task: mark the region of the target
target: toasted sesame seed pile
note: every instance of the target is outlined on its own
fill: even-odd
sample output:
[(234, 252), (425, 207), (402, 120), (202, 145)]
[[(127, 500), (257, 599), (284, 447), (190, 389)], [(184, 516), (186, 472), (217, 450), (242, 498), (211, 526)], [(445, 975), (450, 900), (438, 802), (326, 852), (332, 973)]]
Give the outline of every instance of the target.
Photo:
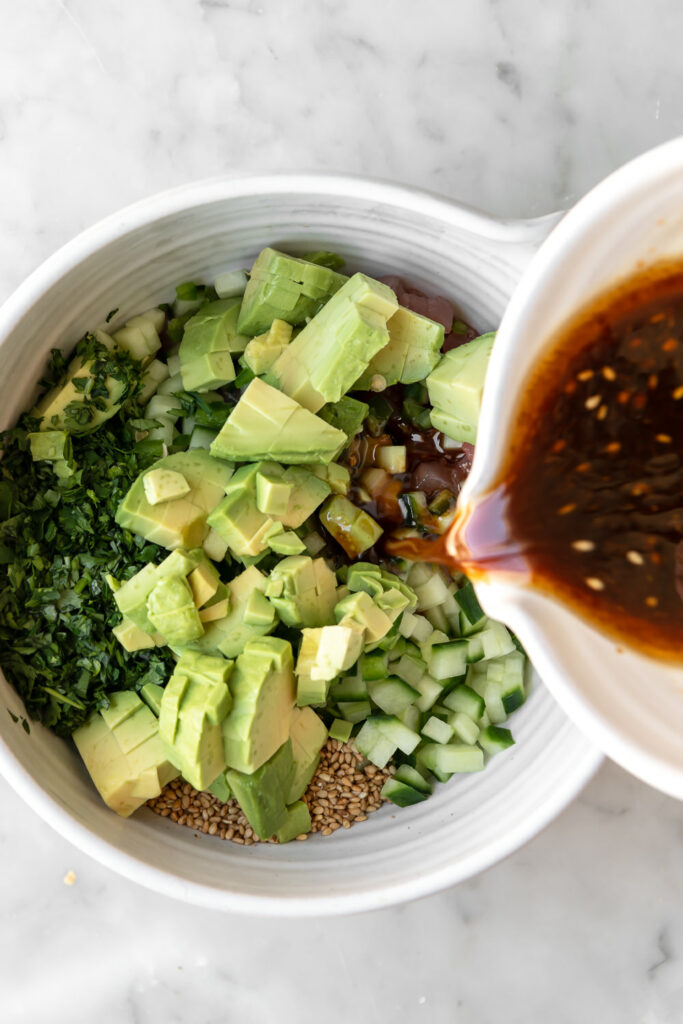
[[(328, 836), (340, 828), (349, 828), (355, 823), (367, 820), (368, 814), (379, 809), (383, 801), (381, 790), (387, 778), (393, 774), (393, 766), (381, 770), (370, 764), (364, 765), (363, 759), (353, 745), (329, 739), (322, 750), (319, 766), (303, 798), (309, 807), (312, 823), (312, 832), (320, 832), (322, 836)], [(216, 836), (243, 845), (252, 845), (261, 841), (254, 833), (236, 800), (232, 799), (224, 803), (210, 793), (196, 791), (190, 784), (179, 778), (169, 783), (158, 797), (148, 801), (147, 806), (157, 814), (199, 832)], [(308, 834), (296, 837), (300, 840), (308, 839)], [(266, 842), (277, 842), (273, 837)]]

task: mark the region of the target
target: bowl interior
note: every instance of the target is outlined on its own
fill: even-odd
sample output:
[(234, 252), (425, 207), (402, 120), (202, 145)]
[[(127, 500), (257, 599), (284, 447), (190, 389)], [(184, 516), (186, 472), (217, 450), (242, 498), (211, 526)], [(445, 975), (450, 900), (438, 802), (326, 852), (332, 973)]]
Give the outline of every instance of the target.
[[(528, 374), (552, 338), (569, 317), (615, 283), (657, 262), (683, 258), (683, 139), (675, 140), (638, 158), (605, 180), (572, 209), (535, 256), (507, 309), (497, 340), (489, 371), (479, 433), (478, 456), (464, 492), (464, 500), (476, 503), (498, 476)], [(490, 613), (508, 619), (519, 633), (547, 683), (575, 722), (611, 757), (645, 781), (683, 799), (683, 666), (656, 662), (610, 640), (565, 607), (529, 590), (492, 581), (479, 587), (482, 602)]]
[[(362, 825), (326, 840), (314, 838), (280, 848), (268, 845), (243, 848), (175, 825), (145, 810), (124, 822), (102, 805), (71, 746), (34, 723), (29, 735), (6, 714), (0, 716), (0, 768), (17, 789), (53, 826), (106, 864), (153, 888), (211, 906), (260, 913), (311, 914), (366, 909), (429, 893), (472, 874), (499, 859), (541, 828), (568, 802), (595, 769), (600, 756), (567, 719), (540, 682), (534, 678), (529, 702), (513, 718), (517, 747), (493, 761), (483, 774), (454, 780), (423, 805), (403, 811), (388, 805)], [(118, 305), (121, 319), (157, 302), (172, 299), (174, 284), (189, 279), (211, 280), (218, 271), (246, 266), (266, 243), (296, 252), (326, 247), (343, 253), (351, 270), (360, 267), (372, 274), (397, 272), (427, 290), (454, 298), (466, 318), (483, 331), (498, 324), (517, 276), (513, 251), (518, 240), (513, 230), (428, 197), (367, 183), (296, 179), (286, 184), (256, 182), (211, 184), (140, 206), (91, 230), (53, 258), (33, 276), (0, 315), (2, 374), (0, 385), (1, 427), (9, 425), (29, 402), (51, 346), (70, 347), (84, 330), (102, 322), (110, 309)], [(22, 704), (4, 679), (0, 680), (1, 700), (18, 715)]]

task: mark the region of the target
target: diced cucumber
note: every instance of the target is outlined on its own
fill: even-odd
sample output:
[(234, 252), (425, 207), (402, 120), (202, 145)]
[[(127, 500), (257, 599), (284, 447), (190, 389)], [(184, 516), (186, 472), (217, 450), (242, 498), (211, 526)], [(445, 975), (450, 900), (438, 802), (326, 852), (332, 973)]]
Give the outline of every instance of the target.
[(415, 768), (407, 764), (402, 764), (397, 769), (394, 778), (429, 796), (432, 791), (432, 787), (428, 780)]
[(396, 748), (400, 749), (404, 754), (411, 754), (419, 744), (421, 739), (420, 735), (409, 728), (395, 716), (375, 716), (374, 721), (378, 723), (381, 733), (389, 738)]
[(501, 623), (490, 620), (487, 625), (479, 634), (483, 645), (484, 653), (484, 658), (487, 660), (500, 657), (509, 653), (516, 649), (509, 632), (505, 626)]
[(392, 664), (392, 672), (411, 686), (415, 686), (423, 676), (427, 669), (427, 664), (421, 659), (418, 648), (413, 648), (415, 654), (403, 654), (397, 662)]
[(467, 670), (467, 658), (468, 642), (463, 640), (456, 640), (432, 646), (428, 660), (429, 672), (437, 681), (461, 675)]
[(235, 270), (222, 273), (217, 276), (214, 281), (214, 287), (219, 299), (232, 298), (243, 294), (246, 288), (248, 278), (244, 270)]
[(297, 691), (297, 704), (299, 707), (324, 705), (326, 703), (330, 684), (329, 681), (317, 680), (313, 680), (309, 675), (301, 675), (296, 677)]
[(386, 652), (380, 650), (371, 653), (362, 655), (359, 662), (359, 668), (362, 679), (368, 681), (384, 679), (388, 676), (388, 656)]
[(467, 715), (475, 722), (479, 720), (484, 713), (485, 709), (485, 704), (484, 700), (480, 694), (470, 687), (463, 683), (449, 693), (443, 698), (443, 704), (452, 712), (461, 712)]
[(328, 736), (345, 744), (350, 739), (353, 727), (353, 722), (339, 718), (335, 718), (331, 724), (328, 731)]
[(459, 619), (460, 634), (464, 637), (468, 637), (484, 628), (490, 620), (485, 616), (476, 623), (472, 623), (464, 612), (460, 610)]
[(395, 676), (391, 676), (386, 679), (368, 682), (368, 690), (371, 700), (383, 711), (389, 715), (395, 715), (400, 713), (420, 699), (420, 693), (403, 680)]
[(427, 799), (429, 794), (421, 791), (406, 783), (399, 780), (395, 777), (387, 779), (382, 788), (381, 795), (386, 799), (398, 806), (405, 807), (421, 802)]
[(415, 702), (416, 708), (421, 712), (427, 712), (440, 696), (442, 691), (442, 686), (432, 678), (429, 674), (425, 673), (421, 680), (416, 684), (415, 689), (419, 692), (420, 696)]
[(454, 731), (451, 725), (432, 715), (421, 729), (422, 736), (441, 744), (448, 743), (452, 738)]
[(439, 607), (432, 607), (424, 612), (424, 614), (435, 630), (439, 630), (448, 634), (450, 634), (450, 624), (443, 610)]
[(509, 729), (504, 728), (494, 725), (490, 725), (481, 731), (478, 738), (478, 742), (483, 749), (487, 754), (492, 755), (509, 748), (515, 742)]
[(479, 726), (465, 713), (461, 711), (453, 711), (448, 718), (448, 723), (451, 727), (454, 734), (460, 742), (470, 745), (474, 745), (477, 741), (480, 733)]
[(480, 633), (476, 633), (467, 638), (467, 648), (466, 659), (468, 663), (472, 663), (483, 660), (484, 656), (484, 648)]
[(424, 762), (431, 771), (451, 774), (458, 773), (468, 773), (483, 770), (484, 766), (483, 750), (476, 746), (461, 744), (448, 744), (428, 743), (421, 748), (421, 756)]
[(430, 622), (422, 616), (418, 615), (406, 610), (402, 617), (399, 627), (402, 636), (411, 639), (417, 644), (427, 641), (433, 632), (433, 628)]
[(419, 732), (419, 726), (421, 718), (421, 713), (416, 705), (411, 705), (396, 716), (409, 728), (415, 732)]
[(455, 592), (454, 598), (469, 621), (473, 625), (486, 618), (485, 614), (481, 608), (479, 603), (472, 583), (469, 580), (465, 585)]
[(358, 751), (378, 768), (384, 768), (397, 749), (397, 745), (384, 733), (380, 731), (378, 720), (371, 718), (364, 723), (355, 739), (355, 745)]
[(336, 702), (345, 701), (363, 701), (367, 700), (368, 694), (368, 689), (364, 679), (357, 673), (345, 676), (333, 683), (330, 689), (330, 698)]
[(369, 718), (372, 712), (371, 704), (366, 700), (358, 700), (356, 701), (341, 701), (337, 706), (344, 719), (354, 724)]
[(439, 571), (434, 571), (430, 579), (425, 582), (414, 587), (418, 600), (417, 607), (418, 611), (425, 611), (442, 606), (444, 601), (449, 595), (447, 587), (443, 577)]

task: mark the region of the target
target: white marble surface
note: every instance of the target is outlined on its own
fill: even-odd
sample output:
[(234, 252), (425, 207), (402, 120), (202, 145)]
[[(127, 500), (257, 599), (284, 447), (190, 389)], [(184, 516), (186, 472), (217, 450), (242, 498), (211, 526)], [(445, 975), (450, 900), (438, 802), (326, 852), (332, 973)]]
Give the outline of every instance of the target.
[[(672, 0), (627, 5), (619, 0), (557, 0), (543, 5), (521, 0), (288, 0), (0, 0), (0, 298), (43, 258), (92, 220), (151, 192), (201, 176), (245, 170), (346, 170), (419, 184), (506, 216), (532, 216), (568, 204), (621, 161), (681, 131), (683, 6)], [(0, 781), (0, 1020), (5, 1024), (168, 1024), (172, 1022), (261, 1024), (275, 1015), (286, 1024), (344, 1020), (481, 1024), (683, 1023), (683, 807), (606, 766), (571, 808), (526, 848), (477, 879), (421, 903), (353, 919), (303, 923), (248, 921), (171, 903), (105, 871), (52, 833)], [(76, 884), (62, 883), (72, 869)]]

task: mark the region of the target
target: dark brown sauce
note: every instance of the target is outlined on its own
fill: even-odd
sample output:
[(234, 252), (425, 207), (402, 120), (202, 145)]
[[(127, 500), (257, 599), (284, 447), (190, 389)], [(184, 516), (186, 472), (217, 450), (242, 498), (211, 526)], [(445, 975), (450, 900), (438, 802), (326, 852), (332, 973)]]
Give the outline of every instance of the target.
[(461, 509), (446, 540), (434, 552), (419, 541), (412, 556), (433, 559), (444, 552), (474, 578), (507, 573), (524, 574), (534, 586), (562, 600), (616, 639), (660, 657), (683, 658), (683, 266), (668, 265), (639, 274), (582, 311), (558, 334), (529, 384), (520, 403), (509, 452), (497, 484), (473, 509)]

